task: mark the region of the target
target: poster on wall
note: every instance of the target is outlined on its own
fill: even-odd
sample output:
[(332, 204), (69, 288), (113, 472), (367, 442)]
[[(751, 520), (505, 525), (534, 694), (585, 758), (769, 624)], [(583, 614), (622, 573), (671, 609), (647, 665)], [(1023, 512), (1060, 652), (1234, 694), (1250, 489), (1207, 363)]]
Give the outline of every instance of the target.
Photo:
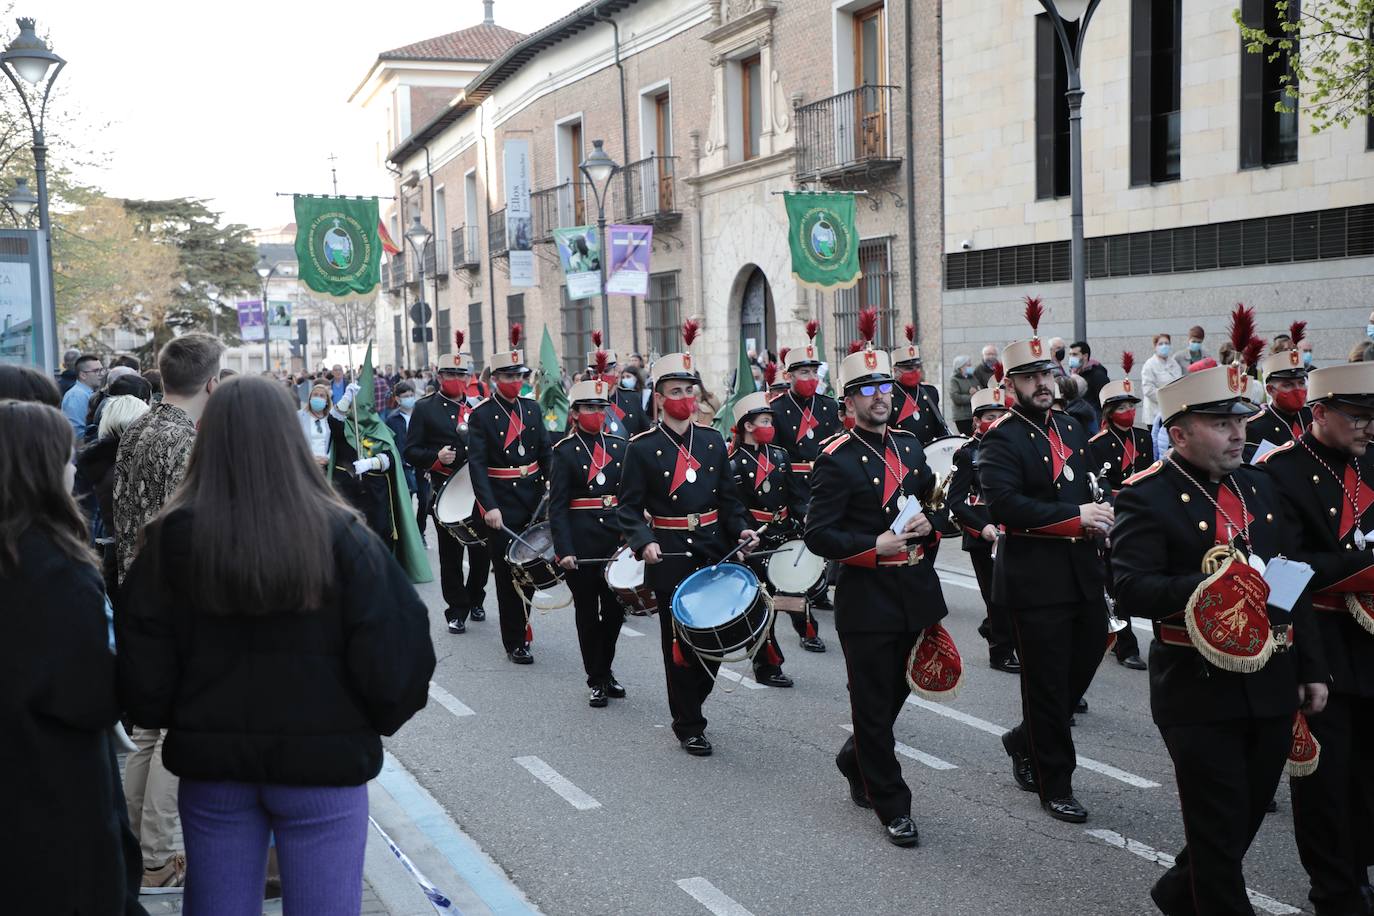
[(584, 226), (554, 230), (554, 238), (565, 277), (568, 297), (571, 301), (599, 296), (601, 290), (601, 252), (596, 226)]
[(261, 342), (264, 338), (264, 319), (261, 299), (241, 300), (236, 303), (240, 333), (240, 338), (245, 342), (256, 341)]
[(270, 340), (296, 340), (297, 332), (292, 315), (293, 305), (289, 300), (272, 300), (268, 299), (268, 324)]
[(0, 262), (0, 362), (28, 363), (33, 361), (33, 329), (34, 299), (30, 264), (26, 262)]
[(652, 227), (635, 225), (610, 225), (607, 230), (609, 254), (607, 288), (608, 293), (635, 296), (647, 296), (653, 231)]
[(532, 215), (530, 197), (530, 149), (528, 140), (505, 140), (504, 151), (504, 172), (506, 195), (506, 239), (509, 255), (510, 286), (515, 287), (534, 287), (535, 280)]

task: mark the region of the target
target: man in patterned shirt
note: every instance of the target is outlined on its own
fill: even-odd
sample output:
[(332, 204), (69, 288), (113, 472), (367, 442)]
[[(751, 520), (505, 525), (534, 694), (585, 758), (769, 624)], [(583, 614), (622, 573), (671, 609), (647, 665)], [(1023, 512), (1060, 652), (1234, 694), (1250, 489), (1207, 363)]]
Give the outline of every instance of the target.
[[(121, 584), (132, 564), (144, 526), (160, 512), (185, 475), (199, 419), (211, 392), (218, 384), (223, 344), (209, 335), (191, 334), (172, 340), (161, 349), (158, 362), (164, 385), (164, 399), (127, 428), (117, 453), (113, 499), (118, 577)], [(134, 728), (131, 737), (138, 750), (129, 756), (125, 772), (125, 792), (132, 830), (139, 838), (144, 862), (143, 891), (164, 892), (184, 884), (185, 856), (176, 846), (178, 781), (162, 764), (162, 730)]]

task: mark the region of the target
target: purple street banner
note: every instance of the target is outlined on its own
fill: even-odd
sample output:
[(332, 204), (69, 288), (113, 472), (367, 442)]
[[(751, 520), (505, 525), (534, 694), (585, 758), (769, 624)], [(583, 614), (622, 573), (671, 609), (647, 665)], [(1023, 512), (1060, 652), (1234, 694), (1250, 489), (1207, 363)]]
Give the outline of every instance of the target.
[(612, 225), (607, 227), (609, 259), (606, 289), (607, 293), (635, 296), (647, 296), (653, 231), (652, 227), (636, 225)]
[(262, 341), (264, 337), (264, 318), (261, 300), (241, 300), (236, 303), (240, 330), (240, 336), (243, 341)]

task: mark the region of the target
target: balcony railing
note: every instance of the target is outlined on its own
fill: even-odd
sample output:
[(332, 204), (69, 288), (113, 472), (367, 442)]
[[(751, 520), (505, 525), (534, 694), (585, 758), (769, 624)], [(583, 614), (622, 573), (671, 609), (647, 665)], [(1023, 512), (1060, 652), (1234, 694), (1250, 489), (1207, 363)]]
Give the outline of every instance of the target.
[(621, 179), (629, 182), (633, 198), (626, 210), (626, 221), (632, 223), (666, 223), (679, 219), (681, 214), (676, 201), (675, 168), (677, 157), (653, 155), (625, 166), (626, 175)]
[(901, 164), (901, 152), (894, 147), (892, 118), (896, 107), (897, 86), (865, 86), (797, 108), (797, 176), (834, 180), (859, 175), (894, 170)]
[(476, 270), (480, 265), (478, 240), (475, 226), (470, 232), (467, 226), (453, 228), (452, 233), (452, 241), (451, 250), (454, 269), (463, 270)]
[(507, 255), (508, 249), (506, 234), (506, 208), (502, 209), (490, 214), (488, 237), (490, 255), (497, 257)]
[(426, 276), (430, 278), (448, 275), (448, 240), (440, 235), (431, 239), (424, 252), (424, 268)]
[[(534, 238), (535, 242), (550, 242), (553, 238), (553, 230), (596, 224), (598, 215), (596, 199), (590, 183), (583, 181), (567, 181), (562, 184), (531, 193)], [(605, 204), (605, 213), (608, 221), (613, 221), (619, 211), (617, 206), (620, 195), (618, 186), (621, 179), (612, 178)]]

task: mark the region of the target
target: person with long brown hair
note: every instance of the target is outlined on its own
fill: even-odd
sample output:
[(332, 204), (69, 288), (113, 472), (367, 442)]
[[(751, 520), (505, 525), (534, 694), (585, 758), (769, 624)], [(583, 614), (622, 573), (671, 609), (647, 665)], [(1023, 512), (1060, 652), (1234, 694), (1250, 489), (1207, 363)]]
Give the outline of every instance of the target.
[(367, 821), (367, 784), (382, 768), (381, 734), (391, 735), (424, 705), (435, 662), (425, 607), (398, 562), (358, 514), (336, 495), (313, 462), (288, 393), (272, 379), (238, 376), (223, 383), (206, 403), (183, 485), (146, 531), (116, 614), (121, 694), (133, 722), (145, 728), (168, 729), (163, 759), (180, 779), (179, 803), (187, 852), (186, 911), (225, 914), (260, 913), (270, 831), (279, 852), (286, 912), (359, 912)]
[(59, 410), (46, 404), (0, 400), (0, 609), (0, 730), (5, 736), (0, 761), (4, 784), (11, 786), (8, 829), (21, 841), (8, 844), (4, 862), (6, 909), (13, 912), (121, 913), (130, 879), (136, 884), (141, 862), (128, 876), (117, 807), (123, 804), (109, 733), (119, 716), (104, 589), (83, 516), (70, 494), (74, 437), (72, 427)]

